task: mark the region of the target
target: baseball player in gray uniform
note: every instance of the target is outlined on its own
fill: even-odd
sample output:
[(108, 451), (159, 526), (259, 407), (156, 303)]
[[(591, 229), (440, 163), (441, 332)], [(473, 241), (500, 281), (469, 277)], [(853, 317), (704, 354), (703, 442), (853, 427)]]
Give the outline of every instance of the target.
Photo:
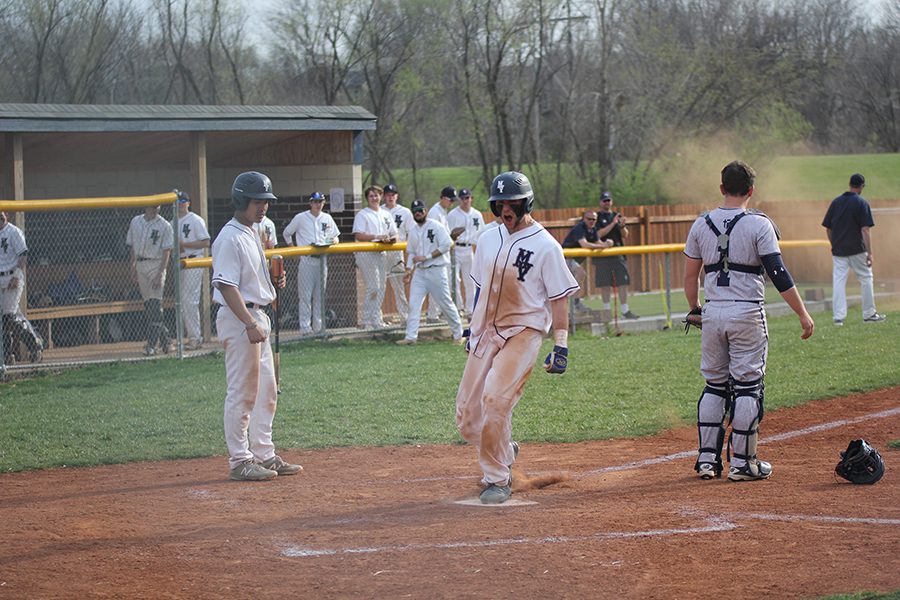
[(475, 284), (475, 304), (467, 350), (468, 357), (456, 399), (456, 423), (462, 437), (476, 449), (485, 487), (480, 496), (482, 504), (504, 503), (511, 496), (511, 467), (517, 455), (518, 445), (511, 441), (511, 414), (521, 396), (545, 335), (553, 328), (554, 347), (543, 363), (548, 373), (562, 373), (567, 369), (568, 298), (580, 288), (566, 266), (561, 246), (552, 235), (530, 216), (534, 199), (532, 187), (526, 176), (517, 172), (506, 172), (496, 176), (491, 185), (490, 206), (493, 213), (502, 218), (503, 224), (484, 232), (478, 240), (471, 276)]
[[(328, 268), (326, 255), (299, 256), (297, 282), (299, 331), (301, 335), (309, 335), (323, 331), (322, 317)], [(310, 209), (297, 214), (283, 231), (283, 238), (289, 243), (293, 242), (295, 246), (307, 246), (311, 245), (322, 246), (332, 245), (338, 241), (340, 231), (331, 215), (322, 210), (327, 198), (320, 192), (315, 192), (309, 197)]]
[(441, 310), (449, 322), (453, 339), (458, 342), (462, 336), (462, 327), (457, 307), (451, 297), (446, 267), (449, 263), (448, 254), (453, 243), (447, 230), (441, 223), (427, 218), (424, 203), (417, 199), (411, 205), (414, 222), (408, 233), (406, 280), (410, 282), (410, 309), (405, 338), (396, 342), (402, 345), (415, 344), (421, 317), (421, 309), (427, 294), (436, 299)]
[[(195, 350), (201, 348), (203, 343), (199, 307), (204, 275), (202, 269), (181, 269), (180, 274), (180, 300), (185, 332), (188, 338), (187, 350)], [(186, 192), (178, 192), (178, 233), (180, 258), (197, 258), (205, 256), (206, 249), (210, 247), (210, 237), (204, 220), (197, 214), (189, 210), (191, 200)]]
[(2, 315), (2, 337), (5, 364), (14, 364), (20, 342), (24, 340), (29, 352), (32, 364), (42, 360), (43, 340), (30, 323), (21, 312), (20, 303), (25, 286), (25, 273), (28, 250), (23, 231), (9, 221), (7, 212), (0, 212), (0, 315)]
[(301, 472), (302, 466), (288, 463), (276, 454), (272, 438), (272, 427), (277, 405), (277, 389), (272, 348), (270, 343), (271, 323), (264, 309), (276, 298), (275, 288), (284, 289), (285, 281), (283, 276), (275, 282), (271, 281), (261, 240), (253, 226), (264, 218), (269, 202), (276, 199), (269, 178), (261, 173), (252, 171), (239, 174), (232, 185), (232, 202), (235, 209), (233, 218), (223, 227), (212, 246), (214, 301), (220, 305), (216, 321), (218, 335), (224, 346), (227, 390), (224, 405), (224, 428), (229, 457), (230, 478), (239, 481), (259, 481)]
[[(785, 301), (799, 317), (803, 340), (813, 335), (814, 324), (781, 257), (776, 228), (766, 215), (746, 208), (754, 190), (755, 172), (749, 165), (735, 160), (722, 169), (720, 190), (724, 198), (723, 205), (699, 217), (690, 228), (684, 252), (686, 257), (684, 288), (687, 300), (692, 309), (688, 316), (702, 314), (701, 373), (707, 382), (698, 402), (699, 455), (694, 467), (701, 479), (719, 478), (723, 470), (721, 454), (726, 434), (725, 417), (730, 414), (731, 432), (729, 446), (731, 457), (728, 479), (734, 481), (766, 479), (773, 473), (771, 465), (757, 457), (758, 431), (764, 412), (763, 395), (768, 339), (764, 302), (765, 284), (763, 274), (767, 274)], [(699, 279), (703, 273), (705, 303), (701, 309), (699, 299)]]
[(138, 284), (144, 303), (148, 337), (144, 352), (148, 357), (156, 354), (158, 344), (163, 352), (170, 352), (172, 348), (168, 331), (163, 322), (162, 300), (166, 274), (174, 243), (172, 225), (159, 215), (160, 205), (147, 207), (143, 215), (138, 215), (132, 219), (126, 237), (126, 244), (130, 249), (132, 277)]
[[(393, 293), (397, 310), (402, 320), (407, 322), (409, 309), (404, 282), (405, 278), (404, 255), (402, 251), (385, 252), (385, 268)], [(383, 194), (384, 204), (381, 208), (391, 214), (398, 232), (398, 241), (406, 241), (408, 237), (408, 231), (412, 224), (412, 214), (410, 210), (398, 203), (399, 189), (394, 183), (389, 183), (384, 188)]]

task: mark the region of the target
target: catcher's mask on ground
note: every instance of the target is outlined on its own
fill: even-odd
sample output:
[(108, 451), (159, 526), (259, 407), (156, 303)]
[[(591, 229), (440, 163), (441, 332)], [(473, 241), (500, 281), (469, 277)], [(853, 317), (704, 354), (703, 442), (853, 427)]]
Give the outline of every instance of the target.
[(835, 473), (841, 477), (855, 484), (873, 484), (880, 480), (884, 473), (884, 464), (881, 456), (876, 449), (861, 438), (850, 442), (846, 451), (840, 453), (841, 459), (835, 467)]

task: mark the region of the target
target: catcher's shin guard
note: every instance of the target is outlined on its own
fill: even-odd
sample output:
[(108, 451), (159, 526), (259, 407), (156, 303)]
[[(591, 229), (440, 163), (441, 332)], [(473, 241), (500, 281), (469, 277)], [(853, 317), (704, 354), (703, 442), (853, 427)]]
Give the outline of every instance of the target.
[(699, 448), (698, 457), (694, 467), (695, 471), (700, 472), (700, 464), (713, 464), (715, 477), (720, 477), (723, 470), (723, 465), (721, 457), (725, 432), (724, 419), (729, 407), (731, 398), (731, 390), (728, 382), (717, 383), (708, 381), (698, 401), (698, 416), (697, 421), (699, 441)]
[(733, 466), (742, 466), (745, 462), (756, 459), (758, 440), (758, 430), (763, 414), (763, 385), (762, 378), (754, 381), (746, 382), (734, 381), (734, 403), (731, 420), (732, 424), (731, 436), (729, 440), (729, 454), (735, 459), (731, 461)]

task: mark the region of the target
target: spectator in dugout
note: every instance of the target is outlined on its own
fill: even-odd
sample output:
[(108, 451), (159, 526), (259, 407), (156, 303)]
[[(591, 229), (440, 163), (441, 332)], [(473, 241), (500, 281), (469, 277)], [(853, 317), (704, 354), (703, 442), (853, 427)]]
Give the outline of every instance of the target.
[[(581, 221), (569, 231), (562, 244), (563, 248), (577, 248), (598, 249), (613, 247), (612, 240), (599, 241), (596, 227), (597, 219), (597, 213), (592, 210), (584, 210)], [(583, 266), (585, 258), (566, 258), (566, 264), (581, 288), (575, 298), (575, 309), (579, 311), (587, 311), (588, 307), (584, 304), (583, 299), (586, 293), (586, 271)]]
[[(630, 310), (627, 299), (628, 287), (630, 280), (627, 264), (626, 256), (618, 256), (600, 257), (595, 260), (595, 285), (600, 288), (604, 311), (607, 316), (611, 313), (610, 301), (612, 288), (616, 288), (623, 317), (627, 319), (638, 319), (639, 317)], [(610, 192), (604, 191), (601, 195), (596, 227), (598, 238), (602, 241), (612, 240), (614, 247), (622, 246), (629, 233), (624, 215), (613, 210), (613, 199)]]

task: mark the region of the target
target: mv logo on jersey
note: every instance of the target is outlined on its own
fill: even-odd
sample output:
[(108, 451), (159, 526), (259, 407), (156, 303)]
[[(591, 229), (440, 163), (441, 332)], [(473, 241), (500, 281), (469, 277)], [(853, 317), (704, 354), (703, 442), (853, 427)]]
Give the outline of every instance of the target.
[(395, 215), (394, 216), (395, 223), (398, 228), (401, 227), (403, 219), (402, 214), (399, 213)]
[(190, 236), (190, 225), (191, 224), (185, 223), (182, 228), (183, 237), (186, 239)]
[(479, 228), (481, 224), (479, 218), (477, 217), (473, 217), (473, 224), (476, 230)]
[(433, 243), (434, 241), (435, 236), (434, 231), (433, 229), (428, 229), (427, 233), (427, 237), (429, 241), (429, 242)]
[(8, 239), (4, 237), (0, 242), (0, 248), (2, 248), (4, 254), (8, 253), (9, 244), (8, 243)]
[(518, 255), (513, 265), (518, 271), (518, 275), (517, 279), (520, 281), (525, 281), (525, 277), (529, 271), (534, 266), (530, 261), (531, 258), (534, 252), (524, 249), (519, 249)]
[(154, 229), (151, 232), (150, 237), (154, 246), (158, 244), (157, 243), (160, 238), (160, 234), (158, 230)]

